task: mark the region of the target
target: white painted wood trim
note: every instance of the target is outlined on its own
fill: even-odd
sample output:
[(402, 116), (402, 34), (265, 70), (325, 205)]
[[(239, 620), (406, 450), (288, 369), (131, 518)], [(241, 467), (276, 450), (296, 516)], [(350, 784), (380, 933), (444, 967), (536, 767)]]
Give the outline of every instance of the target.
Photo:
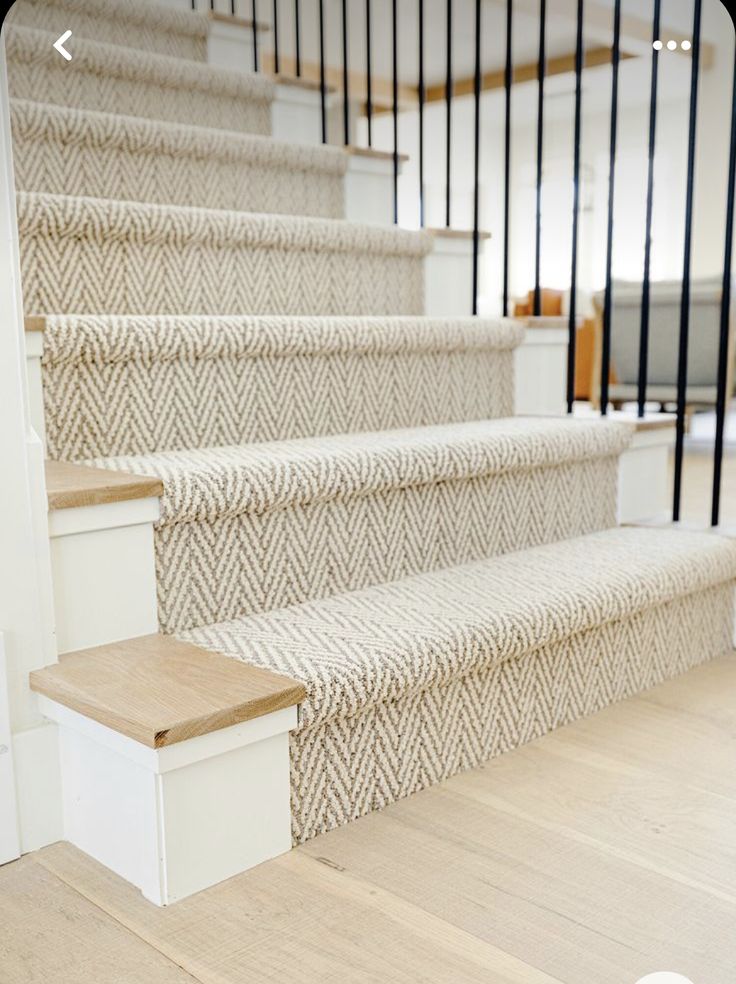
[(50, 539), (58, 651), (64, 653), (157, 632), (158, 626), (154, 536), (154, 524), (159, 512), (159, 499), (147, 499), (54, 511), (50, 514), (52, 529)]
[(565, 413), (566, 407), (566, 390), (568, 334), (565, 330), (554, 328), (526, 329), (523, 341), (514, 351), (514, 366), (515, 414), (520, 415), (546, 415), (557, 416)]
[(675, 426), (672, 427), (635, 431), (630, 447), (624, 451), (619, 461), (618, 492), (618, 522), (623, 523), (646, 522), (666, 514), (670, 499), (669, 458), (675, 442)]
[(16, 795), (14, 762), (11, 735), (4, 640), (0, 632), (0, 866), (20, 856), (19, 818)]
[[(443, 236), (435, 233), (433, 251), (425, 258), (425, 313), (431, 317), (455, 317), (470, 316), (472, 312), (472, 281), (473, 247), (472, 238)], [(483, 245), (481, 241), (480, 248), (482, 253)]]
[(150, 749), (49, 699), (40, 696), (38, 705), (58, 724), (63, 783), (63, 837), (139, 888), (156, 905), (168, 905), (291, 849), (291, 831), (288, 732), (298, 723), (295, 706), (162, 749)]
[[(271, 134), (274, 139), (292, 143), (303, 143), (314, 145), (322, 143), (321, 119), (321, 95), (319, 90), (286, 83), (277, 83), (271, 109), (272, 117), (272, 129)], [(326, 106), (328, 112), (334, 104), (334, 97), (327, 93)]]
[(348, 221), (374, 225), (389, 226), (393, 225), (393, 161), (385, 158), (369, 157), (357, 154), (350, 154), (348, 158), (348, 167), (345, 177), (345, 216)]
[(253, 72), (253, 56), (252, 29), (240, 23), (217, 20), (210, 21), (207, 48), (207, 59), (209, 64), (217, 68), (246, 73)]
[[(18, 750), (29, 745), (17, 737), (35, 731), (42, 722), (28, 684), (28, 672), (56, 661), (50, 557), (47, 528), (43, 446), (34, 428), (30, 409), (25, 332), (21, 292), (10, 123), (3, 33), (0, 37), (0, 326), (0, 397), (3, 405), (0, 415), (0, 456), (3, 462), (3, 500), (0, 515), (0, 623), (5, 634), (8, 698), (22, 849), (34, 841), (35, 832), (43, 829), (44, 815), (52, 815), (60, 803), (55, 798), (54, 774), (58, 774), (58, 759), (52, 746), (41, 743), (31, 759)], [(30, 796), (28, 810), (24, 810), (24, 790), (31, 788), (39, 775), (48, 779), (42, 802)]]
[(25, 332), (30, 423), (45, 451), (46, 438), (42, 378), (43, 332)]

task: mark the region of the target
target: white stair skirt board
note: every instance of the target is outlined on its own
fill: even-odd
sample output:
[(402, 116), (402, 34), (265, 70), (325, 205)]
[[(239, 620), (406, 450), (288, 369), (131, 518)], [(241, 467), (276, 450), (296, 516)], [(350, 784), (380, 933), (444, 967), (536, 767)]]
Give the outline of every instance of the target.
[(13, 753), (11, 738), (5, 651), (2, 632), (0, 634), (0, 866), (20, 856), (20, 847)]
[(389, 156), (361, 152), (356, 150), (349, 153), (348, 168), (345, 177), (345, 203), (347, 220), (361, 223), (388, 226), (393, 225), (393, 159)]
[(40, 441), (45, 452), (46, 445), (42, 377), (43, 331), (27, 331), (25, 335), (26, 361), (30, 423)]
[(21, 854), (27, 853), (63, 839), (61, 785), (61, 780), (57, 726), (49, 721), (43, 721), (38, 725), (13, 733), (12, 744), (15, 770)]
[[(425, 258), (425, 312), (428, 316), (455, 317), (472, 315), (473, 247), (472, 233), (462, 234), (452, 231), (437, 230), (431, 230), (434, 234), (434, 246), (432, 252)], [(482, 252), (483, 244), (482, 240), (479, 246)]]
[[(271, 105), (271, 134), (274, 139), (293, 143), (322, 144), (321, 107), (321, 94), (319, 89), (295, 83), (278, 82), (278, 76), (274, 99)], [(333, 97), (326, 95), (328, 112), (332, 105)]]
[(153, 525), (159, 516), (159, 499), (153, 497), (142, 499), (55, 510), (49, 512), (49, 529), (56, 618), (57, 645), (60, 654), (158, 631)]
[(160, 907), (175, 902), (291, 849), (288, 732), (298, 724), (295, 705), (233, 726), (158, 749), (150, 748), (45, 697), (39, 697), (41, 711), (58, 724), (63, 783), (63, 816), (64, 838), (139, 888), (147, 899)]
[(214, 19), (210, 21), (207, 43), (207, 60), (210, 65), (217, 68), (248, 73), (252, 72), (254, 67), (253, 56), (252, 28), (239, 20), (228, 21), (224, 19)]
[(520, 415), (559, 415), (565, 412), (566, 406), (567, 351), (568, 341), (567, 318), (527, 318), (520, 322), (526, 329), (525, 337), (515, 352), (515, 414)]

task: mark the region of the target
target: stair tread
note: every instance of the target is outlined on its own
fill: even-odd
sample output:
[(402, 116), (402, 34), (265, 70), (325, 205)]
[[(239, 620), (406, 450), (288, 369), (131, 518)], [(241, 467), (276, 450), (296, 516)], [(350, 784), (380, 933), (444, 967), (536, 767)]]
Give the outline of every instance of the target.
[(299, 717), (303, 729), (332, 717), (348, 717), (373, 704), (393, 700), (509, 660), (579, 634), (736, 578), (736, 542), (716, 535), (679, 530), (628, 527), (611, 529), (450, 569), (445, 569), (290, 607), (178, 633), (179, 637), (245, 662), (288, 674), (304, 683), (307, 694)]
[(400, 488), (616, 455), (628, 445), (633, 431), (627, 424), (596, 419), (515, 417), (411, 428), (231, 446), (90, 459), (93, 466), (134, 471), (162, 478), (165, 489), (161, 507), (161, 524), (218, 519), (250, 512), (261, 513), (271, 509)]
[(213, 732), (300, 703), (305, 689), (297, 681), (261, 668), (236, 662), (191, 644), (163, 635), (149, 635), (79, 651), (61, 657), (60, 662), (32, 672), (30, 676), (30, 689), (151, 748), (159, 748)]
[(55, 510), (113, 503), (160, 496), (163, 492), (163, 482), (154, 477), (133, 474), (118, 470), (111, 470), (62, 461), (46, 460), (45, 465), (45, 478), (48, 506), (49, 510)]
[(117, 0), (113, 3), (108, 0), (64, 0), (63, 4), (49, 0), (21, 0), (13, 4), (8, 16), (9, 24), (27, 24), (23, 17), (35, 9), (47, 13), (49, 8), (56, 8), (68, 18), (78, 14), (98, 14), (110, 20), (121, 20), (137, 26), (150, 26), (207, 40), (209, 18), (205, 14), (190, 10), (178, 10), (145, 0)]
[(180, 123), (77, 108), (13, 98), (10, 102), (13, 124), (23, 136), (36, 140), (48, 135), (59, 141), (99, 147), (119, 147), (129, 152), (186, 155), (237, 161), (242, 159), (297, 170), (320, 171), (341, 175), (347, 170), (348, 157), (342, 148), (318, 145), (296, 145), (264, 135), (217, 129)]
[[(77, 72), (88, 71), (105, 76), (131, 80), (144, 79), (164, 87), (192, 89), (269, 103), (274, 99), (275, 82), (262, 74), (247, 73), (215, 67), (205, 63), (107, 43), (78, 36), (74, 42), (74, 67)], [(58, 54), (53, 50), (54, 33), (16, 24), (9, 24), (5, 34), (8, 59), (33, 63), (37, 67), (45, 63), (57, 67)]]
[(192, 242), (223, 248), (257, 244), (266, 247), (297, 250), (307, 249), (408, 256), (421, 258), (432, 250), (432, 236), (424, 232), (360, 224), (341, 219), (250, 212), (95, 198), (20, 191), (16, 194), (20, 237), (36, 233), (67, 238), (87, 236), (97, 242), (129, 235), (137, 241), (154, 242), (169, 242), (179, 247)]
[(220, 355), (271, 356), (359, 353), (449, 352), (473, 350), (507, 351), (517, 347), (523, 339), (523, 329), (509, 319), (499, 320), (474, 317), (380, 316), (186, 315), (49, 315), (25, 318), (26, 331), (44, 331), (44, 362), (50, 365), (70, 363), (83, 359), (85, 363), (109, 364), (142, 359), (210, 358)]

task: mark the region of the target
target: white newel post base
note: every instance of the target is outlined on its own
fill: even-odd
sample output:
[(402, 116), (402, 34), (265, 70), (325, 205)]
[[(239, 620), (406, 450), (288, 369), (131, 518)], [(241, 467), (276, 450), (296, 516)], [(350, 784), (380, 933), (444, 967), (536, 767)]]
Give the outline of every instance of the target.
[(58, 724), (62, 778), (64, 838), (140, 889), (146, 898), (160, 907), (175, 902), (291, 849), (288, 732), (297, 725), (297, 708), (293, 706), (245, 722), (158, 749), (151, 748), (90, 719), (46, 697), (39, 696), (40, 710)]
[(567, 319), (538, 317), (525, 319), (521, 322), (526, 329), (525, 337), (515, 352), (514, 358), (515, 414), (520, 415), (545, 415), (558, 416), (566, 411), (567, 350), (568, 340)]
[[(425, 259), (425, 313), (432, 317), (463, 317), (472, 315), (473, 253), (473, 242), (472, 233), (461, 233), (437, 229), (432, 231), (434, 235), (434, 249)], [(481, 240), (481, 251), (484, 244)], [(487, 234), (483, 234), (483, 238), (487, 238)]]
[(159, 499), (154, 497), (113, 503), (53, 510), (48, 514), (58, 653), (64, 653), (157, 632), (158, 628), (153, 526), (159, 515)]
[(667, 515), (670, 504), (669, 457), (675, 442), (675, 424), (670, 423), (651, 429), (637, 429), (630, 446), (621, 456), (619, 466), (618, 517), (619, 523), (629, 523), (649, 521)]
[[(353, 148), (348, 155), (348, 167), (345, 177), (345, 191), (346, 219), (353, 222), (385, 226), (393, 226), (393, 157), (389, 155)], [(401, 161), (398, 172), (401, 173)]]

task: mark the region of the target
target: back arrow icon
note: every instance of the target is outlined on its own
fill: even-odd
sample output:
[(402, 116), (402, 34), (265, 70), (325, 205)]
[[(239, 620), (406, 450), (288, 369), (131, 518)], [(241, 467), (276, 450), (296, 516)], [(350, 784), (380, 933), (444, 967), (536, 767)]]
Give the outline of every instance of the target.
[(69, 61), (72, 59), (72, 55), (64, 47), (64, 45), (72, 35), (72, 30), (67, 30), (54, 42), (53, 46), (62, 56), (65, 60)]

